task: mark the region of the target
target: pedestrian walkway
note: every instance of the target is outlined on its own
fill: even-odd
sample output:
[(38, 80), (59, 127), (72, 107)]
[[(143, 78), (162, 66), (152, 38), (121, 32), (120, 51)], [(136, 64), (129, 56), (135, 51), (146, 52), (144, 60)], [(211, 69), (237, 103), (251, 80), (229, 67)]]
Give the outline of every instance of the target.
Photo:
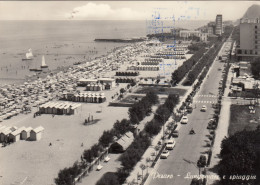
[(193, 103), (197, 103), (206, 104), (216, 104), (218, 102), (216, 101), (206, 101), (196, 100), (198, 101), (193, 101)]
[[(138, 180), (138, 176), (142, 174), (142, 171), (140, 167), (142, 165), (146, 165), (146, 169), (144, 171), (144, 177), (148, 172), (149, 176), (157, 167), (159, 163), (158, 160), (154, 168), (151, 168), (151, 163), (149, 164), (147, 163), (147, 159), (150, 158), (150, 159), (154, 159), (155, 156), (152, 154), (156, 154), (157, 152), (155, 149), (155, 147), (161, 139), (163, 134), (162, 134), (164, 129), (162, 127), (160, 133), (153, 138), (152, 139), (152, 143), (148, 149), (146, 150), (141, 159), (136, 165), (129, 176), (128, 177), (125, 184), (139, 184), (141, 183), (141, 179)], [(190, 87), (183, 97), (182, 96), (181, 100), (178, 105), (174, 108), (174, 112), (178, 109), (179, 109), (182, 104), (190, 93), (191, 93), (192, 89), (191, 87)], [(166, 122), (164, 126), (164, 128), (167, 128), (167, 125), (173, 121), (173, 119), (171, 116)], [(182, 125), (180, 124), (178, 126), (179, 129)], [(148, 165), (148, 169), (147, 167)], [(147, 184), (146, 182), (145, 184)]]
[[(118, 159), (120, 156), (120, 154), (109, 154), (110, 159), (109, 162), (105, 162), (103, 161), (99, 163), (104, 167), (102, 169), (98, 171), (96, 170), (97, 166), (98, 165), (94, 166), (94, 171), (90, 172), (88, 176), (84, 177), (80, 182), (76, 184), (96, 184), (96, 183), (105, 173), (110, 172), (116, 172), (119, 167), (121, 167), (121, 163)], [(141, 131), (142, 130), (144, 129), (145, 124), (153, 119), (154, 115), (155, 114), (150, 114), (150, 115), (145, 117), (140, 123), (137, 128)], [(156, 110), (158, 106), (156, 105), (152, 107), (152, 112), (156, 111)]]
[[(226, 100), (222, 101), (222, 109), (221, 109), (219, 121), (217, 130), (216, 131), (216, 135), (214, 145), (212, 150), (212, 154), (211, 163), (209, 167), (208, 174), (209, 175), (211, 175), (218, 176), (216, 167), (218, 164), (220, 160), (219, 156), (221, 149), (221, 144), (223, 139), (228, 136), (228, 130), (230, 118), (230, 107), (232, 103), (232, 101), (229, 97), (228, 99), (229, 88), (228, 87), (230, 86), (232, 74), (231, 69), (228, 74), (227, 83), (226, 82), (226, 87), (223, 98)], [(218, 181), (213, 179), (208, 179), (207, 183), (208, 185), (212, 185)]]
[(212, 95), (206, 94), (208, 95), (200, 94), (196, 96), (201, 97), (207, 97), (211, 98), (209, 97), (213, 98), (217, 98), (217, 96), (216, 95)]

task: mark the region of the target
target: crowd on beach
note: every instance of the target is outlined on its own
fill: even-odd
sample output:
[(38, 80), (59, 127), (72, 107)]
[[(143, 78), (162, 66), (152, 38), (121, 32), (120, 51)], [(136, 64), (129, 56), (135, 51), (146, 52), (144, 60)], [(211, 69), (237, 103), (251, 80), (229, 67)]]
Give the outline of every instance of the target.
[(30, 113), (33, 107), (37, 107), (40, 105), (55, 99), (60, 99), (64, 92), (76, 93), (77, 91), (76, 84), (77, 86), (77, 81), (81, 78), (89, 79), (90, 78), (97, 78), (106, 75), (106, 72), (110, 72), (118, 69), (124, 64), (135, 64), (138, 56), (143, 53), (152, 53), (157, 50), (153, 47), (147, 47), (147, 41), (144, 42), (136, 43), (131, 45), (123, 46), (115, 49), (111, 52), (90, 62), (87, 62), (79, 65), (75, 65), (67, 69), (63, 69), (55, 74), (51, 72), (48, 74), (46, 78), (39, 78), (39, 76), (37, 80), (29, 80), (20, 85), (15, 84), (11, 85), (5, 85), (0, 88), (0, 121), (10, 118), (21, 113)]

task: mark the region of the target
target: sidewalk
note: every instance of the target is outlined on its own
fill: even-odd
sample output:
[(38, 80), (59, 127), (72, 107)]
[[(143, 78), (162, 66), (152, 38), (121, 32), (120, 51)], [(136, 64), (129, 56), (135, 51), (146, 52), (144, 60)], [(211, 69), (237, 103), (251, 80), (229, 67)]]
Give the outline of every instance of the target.
[[(133, 170), (126, 180), (126, 183), (124, 184), (139, 184), (141, 183), (141, 179), (139, 180), (136, 179), (139, 177), (137, 176), (142, 174), (142, 171), (140, 167), (142, 164), (146, 166), (146, 168), (143, 172), (143, 173), (144, 178), (147, 174), (147, 172), (149, 176), (153, 170), (157, 168), (159, 162), (158, 160), (156, 164), (153, 169), (150, 167), (152, 163), (151, 161), (149, 164), (149, 166), (147, 163), (147, 158), (153, 159), (157, 156), (153, 156), (152, 154), (156, 153), (155, 147), (160, 140), (161, 140), (163, 131), (163, 127), (162, 126), (160, 133), (157, 135), (152, 139), (152, 143), (143, 155), (141, 160), (137, 163)], [(192, 86), (191, 85), (189, 89), (184, 96), (180, 98), (180, 100), (179, 104), (175, 107), (173, 111), (175, 112), (176, 110), (180, 108), (180, 107), (192, 90)], [(171, 115), (170, 117), (166, 122), (164, 126), (165, 130), (166, 130), (168, 124), (173, 121), (173, 119)], [(178, 130), (180, 126), (181, 128), (181, 125), (178, 125)], [(148, 167), (148, 169), (147, 170), (147, 165)], [(149, 177), (148, 175), (147, 179)], [(148, 182), (144, 183), (147, 184), (147, 183)]]
[[(227, 81), (226, 83), (226, 87), (223, 98), (225, 98), (225, 99), (222, 103), (222, 109), (221, 107), (220, 117), (217, 130), (216, 131), (216, 135), (214, 145), (212, 151), (212, 156), (211, 161), (208, 172), (208, 175), (211, 175), (218, 176), (216, 167), (218, 164), (220, 160), (219, 156), (221, 149), (221, 144), (223, 139), (228, 136), (228, 131), (230, 116), (230, 109), (231, 103), (232, 105), (231, 99), (228, 98), (228, 94), (230, 90), (229, 87), (231, 83), (231, 79), (232, 75), (231, 69), (230, 68), (228, 75)], [(207, 183), (208, 185), (212, 185), (218, 182), (217, 180), (212, 179), (208, 179)]]

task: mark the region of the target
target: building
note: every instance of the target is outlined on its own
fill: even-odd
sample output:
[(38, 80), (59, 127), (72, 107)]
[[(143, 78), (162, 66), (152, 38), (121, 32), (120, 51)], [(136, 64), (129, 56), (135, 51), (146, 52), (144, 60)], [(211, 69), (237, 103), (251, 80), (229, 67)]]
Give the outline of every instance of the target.
[(208, 41), (208, 33), (201, 33), (200, 38), (201, 41), (206, 42)]
[(215, 34), (218, 35), (222, 35), (223, 31), (223, 30), (222, 15), (217, 15), (216, 18), (216, 23)]
[(180, 33), (180, 37), (184, 38), (195, 37), (200, 37), (200, 33), (202, 33), (200, 31), (186, 30), (181, 30)]
[(258, 18), (254, 19), (241, 19), (240, 22), (240, 44), (237, 48), (236, 54), (238, 58), (238, 60), (248, 61), (252, 61), (255, 58), (260, 56), (260, 19)]
[(15, 142), (19, 141), (21, 137), (21, 133), (25, 128), (26, 127), (22, 127), (18, 129), (11, 133), (10, 132), (9, 139), (11, 142)]
[(31, 127), (30, 127), (23, 129), (21, 132), (21, 140), (28, 140), (26, 139), (30, 138), (30, 133), (32, 129), (33, 131), (33, 128)]
[(41, 126), (40, 126), (36, 128), (32, 130), (31, 129), (30, 136), (30, 140), (33, 141), (38, 141), (42, 138), (42, 134), (44, 130), (45, 129)]
[(122, 137), (110, 146), (110, 152), (119, 153), (121, 153), (125, 151), (130, 145), (133, 141), (134, 140), (134, 136), (132, 132), (128, 131), (130, 132), (125, 133)]
[(14, 131), (11, 130), (11, 127), (6, 127), (5, 129), (1, 131), (0, 136), (0, 142), (8, 142), (9, 141), (8, 138), (10, 133)]
[(71, 115), (75, 114), (79, 112), (79, 107), (81, 107), (81, 104), (77, 103), (61, 102), (49, 102), (45, 104), (44, 104), (39, 107), (39, 112), (42, 114), (53, 114), (62, 115), (66, 114), (67, 115)]
[(116, 86), (115, 79), (109, 78), (99, 78), (98, 81), (100, 83), (103, 85), (105, 85), (105, 89), (111, 89), (115, 87)]

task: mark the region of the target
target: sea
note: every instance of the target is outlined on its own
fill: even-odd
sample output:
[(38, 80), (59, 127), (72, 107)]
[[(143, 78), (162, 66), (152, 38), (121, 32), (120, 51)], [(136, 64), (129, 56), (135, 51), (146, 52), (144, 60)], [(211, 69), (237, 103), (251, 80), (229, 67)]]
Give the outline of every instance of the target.
[[(168, 21), (164, 29), (160, 28), (160, 30), (154, 26), (154, 21), (105, 21), (65, 20), (63, 21), (0, 21), (0, 85), (21, 83), (27, 78), (35, 75), (35, 72), (28, 69), (33, 68), (40, 68), (43, 55), (45, 59), (45, 62), (48, 66), (50, 71), (65, 67), (71, 66), (78, 62), (90, 61), (97, 57), (112, 51), (116, 48), (127, 45), (127, 43), (99, 42), (93, 41), (97, 38), (120, 39), (138, 37), (143, 37), (150, 33), (169, 32), (171, 28), (180, 27), (190, 29), (194, 29), (204, 25), (210, 21), (186, 21), (172, 22)], [(30, 48), (34, 56), (32, 60), (22, 60)]]

